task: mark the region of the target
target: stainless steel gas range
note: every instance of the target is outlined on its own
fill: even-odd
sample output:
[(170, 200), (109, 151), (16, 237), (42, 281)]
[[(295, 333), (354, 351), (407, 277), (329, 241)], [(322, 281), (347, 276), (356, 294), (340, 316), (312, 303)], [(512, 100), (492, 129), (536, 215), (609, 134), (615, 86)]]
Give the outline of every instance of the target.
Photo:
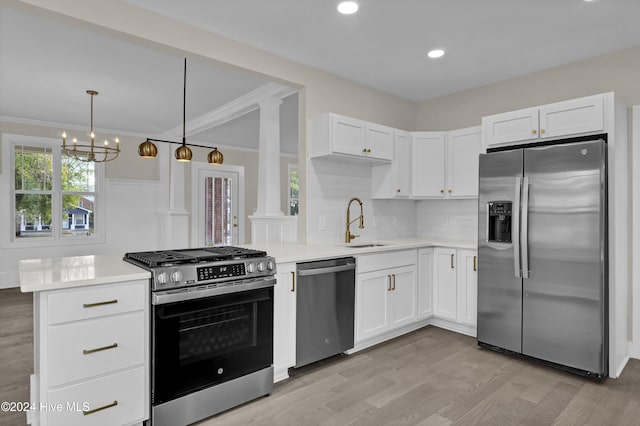
[(273, 388), (273, 291), (276, 269), (275, 260), (264, 252), (229, 246), (194, 249), (125, 253), (124, 260), (150, 271), (151, 311), (151, 418), (149, 424), (155, 426), (176, 426), (187, 425), (235, 406), (270, 393)]

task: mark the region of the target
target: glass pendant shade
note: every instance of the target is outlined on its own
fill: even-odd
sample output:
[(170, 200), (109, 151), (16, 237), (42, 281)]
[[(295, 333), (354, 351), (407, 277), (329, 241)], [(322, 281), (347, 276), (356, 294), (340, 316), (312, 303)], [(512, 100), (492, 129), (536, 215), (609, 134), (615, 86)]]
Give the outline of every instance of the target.
[(185, 145), (181, 145), (175, 152), (175, 157), (178, 161), (187, 162), (191, 161), (192, 157), (192, 150)]
[(214, 150), (209, 153), (208, 156), (208, 160), (209, 164), (214, 165), (221, 165), (223, 162), (223, 156), (221, 152), (216, 149), (218, 148), (214, 148)]
[(138, 148), (138, 153), (140, 157), (145, 158), (155, 158), (157, 155), (158, 150), (155, 144), (148, 140), (146, 140), (146, 141), (140, 144)]

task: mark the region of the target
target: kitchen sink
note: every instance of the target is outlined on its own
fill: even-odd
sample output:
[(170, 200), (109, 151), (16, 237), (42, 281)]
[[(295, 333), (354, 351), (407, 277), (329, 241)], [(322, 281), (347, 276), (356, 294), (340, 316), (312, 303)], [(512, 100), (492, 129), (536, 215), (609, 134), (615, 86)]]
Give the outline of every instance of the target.
[(371, 243), (364, 243), (362, 244), (351, 244), (345, 245), (345, 247), (356, 248), (367, 248), (384, 246), (387, 244)]

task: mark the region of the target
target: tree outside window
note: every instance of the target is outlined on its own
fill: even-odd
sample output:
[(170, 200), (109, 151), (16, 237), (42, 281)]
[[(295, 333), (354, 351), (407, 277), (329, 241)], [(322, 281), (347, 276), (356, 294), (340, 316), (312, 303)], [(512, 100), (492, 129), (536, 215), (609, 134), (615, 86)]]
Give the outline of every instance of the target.
[(64, 156), (48, 147), (20, 145), (14, 145), (14, 156), (15, 236), (18, 239), (45, 237), (56, 239), (68, 237), (89, 236), (94, 234), (95, 206), (95, 164), (83, 162)]
[(298, 200), (299, 188), (299, 181), (298, 168), (294, 166), (289, 166), (289, 214), (293, 216), (298, 214), (298, 208), (299, 204)]

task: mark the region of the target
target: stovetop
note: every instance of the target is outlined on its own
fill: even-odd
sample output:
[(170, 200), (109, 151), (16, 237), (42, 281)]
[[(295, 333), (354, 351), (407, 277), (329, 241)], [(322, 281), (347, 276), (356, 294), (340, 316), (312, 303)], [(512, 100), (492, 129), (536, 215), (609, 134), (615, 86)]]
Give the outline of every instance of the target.
[(264, 257), (268, 254), (263, 251), (231, 246), (216, 246), (193, 249), (184, 249), (155, 251), (126, 253), (124, 259), (128, 261), (134, 260), (138, 264), (150, 268), (165, 266), (179, 265), (233, 260), (234, 259), (246, 259)]

